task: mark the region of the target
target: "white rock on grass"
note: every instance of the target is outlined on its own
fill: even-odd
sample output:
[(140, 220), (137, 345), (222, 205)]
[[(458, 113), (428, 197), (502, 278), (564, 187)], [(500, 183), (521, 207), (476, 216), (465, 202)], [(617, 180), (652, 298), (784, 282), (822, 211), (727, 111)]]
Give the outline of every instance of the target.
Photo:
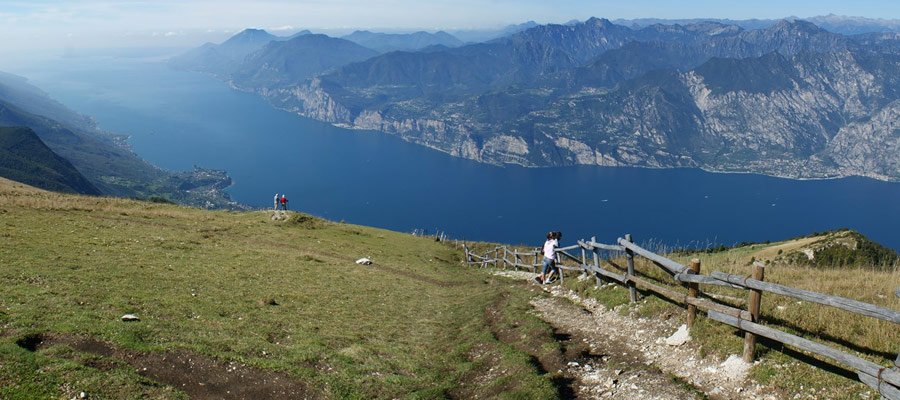
[(126, 314), (121, 317), (121, 320), (127, 322), (136, 321), (140, 321), (139, 317), (137, 315), (133, 314)]
[(686, 324), (682, 324), (675, 333), (665, 340), (665, 344), (672, 346), (679, 346), (689, 341), (690, 337), (688, 329)]
[(373, 263), (372, 260), (371, 260), (367, 258), (361, 258), (356, 261), (356, 264), (363, 265), (370, 265)]
[(735, 355), (731, 355), (722, 363), (720, 365), (721, 370), (730, 380), (737, 381), (744, 379), (751, 365), (751, 364), (744, 362), (740, 356)]

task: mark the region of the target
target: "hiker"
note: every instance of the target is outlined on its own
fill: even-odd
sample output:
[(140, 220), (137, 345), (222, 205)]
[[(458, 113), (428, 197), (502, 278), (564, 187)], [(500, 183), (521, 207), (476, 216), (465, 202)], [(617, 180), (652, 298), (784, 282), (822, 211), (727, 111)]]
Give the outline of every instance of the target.
[(277, 192), (274, 197), (274, 210), (276, 211), (278, 210), (279, 200), (279, 195)]
[(280, 203), (281, 201), (282, 210), (287, 210), (287, 203), (288, 201), (285, 195), (284, 194), (281, 196)]
[(553, 238), (554, 246), (553, 257), (553, 261), (551, 264), (549, 274), (546, 275), (543, 281), (543, 283), (549, 284), (554, 282), (554, 273), (561, 275), (559, 268), (556, 264), (556, 253), (555, 249), (559, 247), (559, 241), (563, 234), (559, 231), (551, 232)]
[(555, 238), (557, 233), (552, 231), (547, 234), (545, 242), (542, 249), (543, 255), (543, 265), (541, 274), (535, 279), (540, 285), (548, 282), (551, 276), (547, 273), (552, 273), (553, 267), (555, 263), (555, 248), (559, 245)]

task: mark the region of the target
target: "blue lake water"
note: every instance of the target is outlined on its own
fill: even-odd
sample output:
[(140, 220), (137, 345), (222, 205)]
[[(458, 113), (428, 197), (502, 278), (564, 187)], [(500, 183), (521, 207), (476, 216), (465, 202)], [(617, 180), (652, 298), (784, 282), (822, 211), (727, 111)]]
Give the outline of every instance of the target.
[(596, 235), (600, 241), (611, 242), (628, 232), (639, 241), (651, 241), (671, 246), (719, 244), (782, 239), (838, 227), (853, 228), (894, 249), (900, 249), (900, 184), (858, 178), (818, 181), (798, 181), (747, 174), (716, 174), (690, 169), (657, 170), (629, 168), (577, 167), (545, 168), (495, 167), (453, 157), (379, 133), (345, 130), (276, 110), (256, 95), (234, 91), (221, 82), (200, 74), (174, 71), (159, 63), (122, 59), (80, 59), (17, 70), (70, 108), (95, 117), (103, 129), (130, 135), (135, 152), (164, 169), (187, 170), (194, 165), (227, 170), (235, 183), (229, 192), (236, 201), (258, 207), (271, 207), (273, 194), (286, 192), (291, 208), (332, 219), (408, 232), (415, 228), (446, 231), (453, 238), (539, 245), (548, 229), (564, 231), (564, 243)]

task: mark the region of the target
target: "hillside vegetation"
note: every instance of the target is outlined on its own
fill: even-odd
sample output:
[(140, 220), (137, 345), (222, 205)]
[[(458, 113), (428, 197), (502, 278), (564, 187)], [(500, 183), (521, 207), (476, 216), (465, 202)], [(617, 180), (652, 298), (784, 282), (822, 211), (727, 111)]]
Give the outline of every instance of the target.
[[(549, 327), (528, 312), (532, 292), (513, 288), (514, 284), (462, 268), (458, 251), (431, 239), (318, 219), (292, 212), (286, 221), (272, 221), (270, 212), (213, 212), (165, 204), (49, 193), (0, 178), (0, 399), (70, 398), (85, 390), (92, 398), (230, 398), (238, 390), (281, 390), (263, 397), (356, 398), (422, 398), (469, 397), (556, 398), (555, 364), (541, 364), (559, 352)], [(229, 383), (218, 393), (201, 381), (225, 380)], [(361, 256), (375, 260), (370, 267), (353, 263)], [(122, 322), (125, 313), (135, 314), (141, 321)]]
[(0, 176), (46, 189), (74, 193), (98, 195), (100, 191), (93, 185), (69, 162), (56, 154), (43, 143), (31, 129), (22, 127), (14, 128), (0, 127)]
[[(893, 294), (900, 286), (900, 268), (894, 252), (871, 241), (854, 231), (838, 230), (778, 242), (750, 244), (714, 251), (672, 251), (644, 245), (687, 266), (693, 257), (702, 260), (702, 274), (719, 271), (746, 276), (750, 275), (753, 261), (766, 264), (765, 280), (801, 289), (845, 297), (896, 310), (900, 309), (900, 299)], [(821, 305), (769, 293), (762, 295), (761, 319), (763, 324), (833, 346), (889, 367), (900, 352), (900, 331), (895, 324)], [(755, 381), (770, 388), (778, 398), (811, 399), (848, 399), (871, 398), (876, 394), (857, 380), (856, 375), (827, 360), (802, 353), (782, 344), (763, 339), (757, 347), (759, 361), (751, 368), (750, 377)], [(628, 307), (628, 290), (615, 290), (615, 285), (595, 288), (592, 280), (567, 279), (566, 286), (632, 316), (665, 320), (676, 318), (683, 321), (684, 308), (652, 292), (641, 292), (642, 300), (632, 307)], [(724, 359), (728, 354), (742, 354), (743, 334), (739, 330), (702, 317), (691, 331), (692, 340), (698, 344), (701, 358), (710, 355)], [(747, 292), (701, 284), (701, 292), (721, 302), (743, 309), (747, 308)], [(635, 257), (635, 264), (637, 273), (681, 293), (687, 292), (682, 286), (676, 285), (669, 275), (642, 257)], [(622, 256), (615, 261), (622, 267), (626, 263)], [(846, 260), (848, 264), (836, 265), (838, 259)]]

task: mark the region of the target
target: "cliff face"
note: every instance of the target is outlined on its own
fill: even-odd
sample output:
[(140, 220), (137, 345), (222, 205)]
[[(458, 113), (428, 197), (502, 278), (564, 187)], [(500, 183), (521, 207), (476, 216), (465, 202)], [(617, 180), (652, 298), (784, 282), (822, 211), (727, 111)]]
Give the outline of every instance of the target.
[[(851, 37), (830, 33), (804, 21), (782, 21), (759, 31), (710, 22), (685, 25), (653, 25), (638, 30), (616, 25), (604, 19), (591, 19), (581, 24), (539, 26), (492, 42), (431, 51), (390, 53), (351, 63), (294, 84), (259, 85), (240, 76), (231, 77), (235, 86), (262, 94), (278, 108), (345, 127), (383, 131), (453, 155), (488, 163), (539, 166), (585, 164), (610, 166), (695, 167), (718, 171), (743, 171), (797, 178), (817, 178), (856, 175), (900, 181), (900, 153), (897, 149), (898, 136), (892, 125), (900, 95), (900, 37), (889, 35)], [(251, 72), (266, 65), (245, 65), (241, 70)], [(289, 78), (269, 82), (291, 82)]]

